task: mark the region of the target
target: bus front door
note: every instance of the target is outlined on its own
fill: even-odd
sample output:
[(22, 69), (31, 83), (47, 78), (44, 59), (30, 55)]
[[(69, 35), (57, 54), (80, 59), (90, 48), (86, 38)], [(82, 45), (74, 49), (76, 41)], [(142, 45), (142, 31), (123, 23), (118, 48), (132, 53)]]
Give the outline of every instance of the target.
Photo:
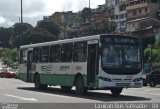
[(32, 51), (28, 51), (27, 60), (27, 82), (31, 82), (32, 80), (32, 73), (31, 69), (32, 63)]
[(96, 78), (96, 74), (98, 74), (98, 65), (99, 67), (98, 62), (98, 41), (96, 40), (92, 40), (94, 41), (89, 41), (88, 44), (88, 52), (87, 67), (87, 85), (90, 87), (94, 87), (95, 85)]

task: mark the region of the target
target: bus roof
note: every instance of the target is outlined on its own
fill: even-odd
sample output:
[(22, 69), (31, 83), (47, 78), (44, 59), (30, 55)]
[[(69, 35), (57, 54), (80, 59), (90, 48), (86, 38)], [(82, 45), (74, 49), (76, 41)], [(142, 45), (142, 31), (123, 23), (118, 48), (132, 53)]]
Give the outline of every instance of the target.
[[(64, 43), (77, 42), (81, 41), (94, 40), (99, 39), (100, 36), (107, 36), (105, 35), (110, 36), (115, 36), (120, 35), (118, 36), (123, 36), (134, 37), (129, 35), (114, 34), (101, 34), (99, 35), (95, 35), (82, 37), (69, 39), (60, 40), (47, 42), (33, 44), (25, 45), (20, 46), (20, 49), (32, 48), (37, 47), (45, 46), (50, 45), (63, 44)], [(136, 36), (135, 38), (137, 38)]]

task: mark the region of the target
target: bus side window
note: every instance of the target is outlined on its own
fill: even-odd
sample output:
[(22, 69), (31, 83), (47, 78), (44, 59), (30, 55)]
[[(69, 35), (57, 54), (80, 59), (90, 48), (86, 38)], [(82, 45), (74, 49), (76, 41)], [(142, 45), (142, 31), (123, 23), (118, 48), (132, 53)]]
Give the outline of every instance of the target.
[(54, 45), (50, 47), (50, 62), (60, 62), (60, 54), (61, 46), (59, 45)]
[(66, 44), (62, 44), (61, 55), (61, 61), (64, 62), (72, 62), (73, 55), (72, 57), (73, 51), (73, 43), (68, 43)]
[(46, 47), (41, 47), (40, 52), (40, 61), (43, 62), (48, 62), (49, 60), (49, 46), (44, 46)]
[(20, 50), (20, 63), (22, 64), (27, 62), (27, 50)]
[(40, 48), (34, 48), (33, 51), (33, 61), (34, 63), (38, 63), (40, 60)]
[(74, 44), (74, 62), (85, 62), (86, 61), (87, 51), (87, 43), (85, 42), (78, 42)]

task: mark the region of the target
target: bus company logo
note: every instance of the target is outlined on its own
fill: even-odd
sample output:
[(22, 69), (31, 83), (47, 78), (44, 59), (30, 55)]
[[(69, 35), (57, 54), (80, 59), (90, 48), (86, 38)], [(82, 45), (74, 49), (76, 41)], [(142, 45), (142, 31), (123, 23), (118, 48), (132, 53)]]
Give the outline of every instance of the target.
[(128, 74), (127, 79), (132, 79), (134, 77), (130, 75), (129, 76)]
[(32, 71), (36, 71), (36, 64), (32, 64)]
[(60, 66), (60, 71), (67, 71), (70, 67), (71, 66)]
[(82, 66), (76, 66), (76, 70), (82, 70)]
[(42, 71), (46, 73), (51, 73), (52, 71), (53, 66), (51, 65), (47, 65), (49, 66), (41, 66), (41, 71)]

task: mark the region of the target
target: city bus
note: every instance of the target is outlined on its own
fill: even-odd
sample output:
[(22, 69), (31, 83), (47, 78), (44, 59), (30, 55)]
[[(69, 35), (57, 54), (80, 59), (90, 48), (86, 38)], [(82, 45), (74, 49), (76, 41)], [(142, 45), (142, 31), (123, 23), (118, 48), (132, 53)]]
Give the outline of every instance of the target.
[(122, 35), (115, 35), (104, 34), (100, 35), (96, 35), (77, 38), (67, 39), (35, 44), (25, 45), (21, 46), (19, 55), (20, 55), (19, 73), (18, 76), (21, 80), (28, 82), (34, 83), (35, 89), (43, 89), (53, 85), (54, 86), (58, 85), (64, 90), (70, 90), (75, 86), (75, 92), (80, 95), (89, 90), (110, 90), (113, 95), (118, 95), (122, 92), (123, 88), (138, 88), (142, 86), (142, 61), (141, 46), (139, 38), (134, 36)]

